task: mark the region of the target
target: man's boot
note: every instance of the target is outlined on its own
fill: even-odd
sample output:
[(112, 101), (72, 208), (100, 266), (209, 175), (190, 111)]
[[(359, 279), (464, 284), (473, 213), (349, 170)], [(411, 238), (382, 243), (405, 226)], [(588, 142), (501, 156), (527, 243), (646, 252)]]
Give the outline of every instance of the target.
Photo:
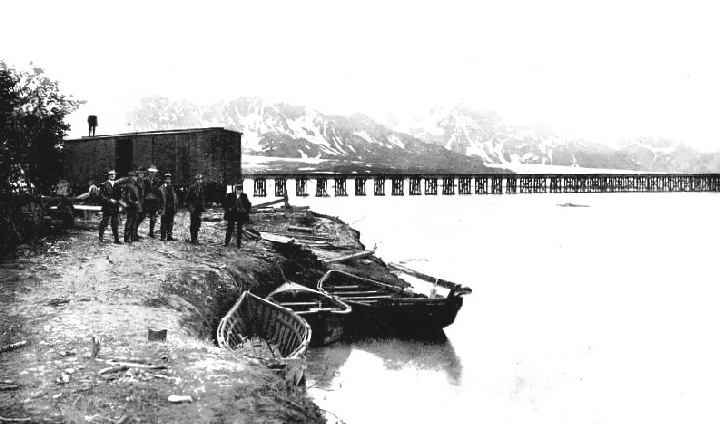
[(99, 229), (98, 234), (99, 238), (99, 242), (102, 243), (103, 241), (104, 234), (105, 230), (105, 226), (100, 226)]
[(151, 238), (155, 238), (154, 231), (154, 225), (155, 223), (151, 220), (149, 223), (149, 231), (148, 236)]

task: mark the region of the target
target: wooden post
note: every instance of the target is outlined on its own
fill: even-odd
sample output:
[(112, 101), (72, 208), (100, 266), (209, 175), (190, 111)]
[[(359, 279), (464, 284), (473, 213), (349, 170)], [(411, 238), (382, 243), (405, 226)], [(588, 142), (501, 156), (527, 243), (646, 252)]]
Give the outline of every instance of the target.
[(461, 195), (468, 195), (472, 194), (472, 178), (470, 177), (465, 176), (461, 176), (459, 177), (458, 178), (458, 193)]
[(275, 178), (275, 196), (278, 197), (283, 197), (287, 195), (286, 180), (285, 178), (277, 177), (279, 178)]
[(437, 195), (437, 189), (438, 183), (437, 178), (431, 177), (426, 177), (425, 180), (425, 195)]
[(254, 179), (254, 196), (257, 197), (266, 197), (266, 179), (262, 177), (259, 177)]
[(357, 177), (356, 179), (355, 177), (355, 195), (358, 196), (365, 196), (366, 194), (366, 178), (361, 177)]
[(308, 196), (307, 189), (306, 191), (307, 185), (307, 181), (309, 180), (305, 177), (297, 177), (296, 180), (296, 196), (300, 197), (304, 197)]
[(336, 177), (335, 180), (335, 195), (336, 197), (341, 196), (347, 196), (346, 185), (346, 177)]
[(392, 177), (391, 182), (392, 180), (392, 195), (395, 196), (403, 196), (404, 194), (404, 177)]
[(374, 179), (374, 195), (377, 196), (384, 196), (385, 194), (385, 177), (383, 176), (376, 176)]
[(421, 195), (421, 178), (419, 177), (410, 177), (409, 180), (409, 195)]
[(455, 180), (454, 176), (450, 176), (452, 177), (443, 177), (443, 185), (442, 194), (445, 195), (454, 195), (455, 193)]
[(318, 177), (316, 180), (316, 197), (324, 197), (328, 196), (327, 191), (327, 178), (322, 177)]

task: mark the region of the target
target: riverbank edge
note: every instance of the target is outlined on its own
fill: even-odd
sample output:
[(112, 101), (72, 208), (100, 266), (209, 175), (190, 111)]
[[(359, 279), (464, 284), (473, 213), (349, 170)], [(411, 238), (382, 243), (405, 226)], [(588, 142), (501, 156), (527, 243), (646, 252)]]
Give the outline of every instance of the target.
[[(261, 241), (245, 241), (243, 249), (229, 249), (217, 244), (226, 224), (216, 218), (218, 211), (209, 211), (203, 224), (200, 246), (180, 242), (164, 243), (147, 238), (131, 246), (98, 245), (94, 222), (45, 241), (44, 249), (19, 260), (0, 264), (3, 270), (0, 318), (4, 326), (0, 347), (25, 339), (29, 346), (0, 354), (0, 378), (8, 389), (0, 391), (0, 405), (14, 405), (0, 407), (0, 417), (51, 422), (249, 422), (264, 420), (288, 422), (326, 422), (322, 412), (302, 389), (288, 387), (279, 376), (251, 358), (239, 357), (217, 347), (212, 338), (218, 321), (233, 304), (242, 287), (261, 292), (270, 291), (287, 277), (311, 286), (326, 269), (313, 253), (308, 261), (276, 250)], [(278, 210), (254, 214), (252, 227), (280, 231), (291, 225), (306, 225), (322, 221), (320, 226), (349, 249), (364, 249), (358, 232), (338, 218), (308, 211)], [(139, 366), (116, 373), (101, 373), (116, 360), (140, 359), (164, 372), (154, 374)], [(166, 341), (147, 341), (148, 324), (169, 331)], [(179, 214), (176, 220), (177, 232), (183, 232), (189, 225), (187, 214)], [(375, 257), (365, 260), (375, 273), (385, 265)], [(121, 301), (115, 294), (118, 281), (127, 282)], [(100, 354), (93, 359), (93, 336), (101, 343)], [(189, 396), (187, 403), (174, 403), (169, 400), (171, 396)], [(110, 278), (98, 278), (97, 270), (110, 273)], [(71, 326), (79, 321), (85, 322), (81, 330)], [(129, 318), (117, 323), (118, 314)]]

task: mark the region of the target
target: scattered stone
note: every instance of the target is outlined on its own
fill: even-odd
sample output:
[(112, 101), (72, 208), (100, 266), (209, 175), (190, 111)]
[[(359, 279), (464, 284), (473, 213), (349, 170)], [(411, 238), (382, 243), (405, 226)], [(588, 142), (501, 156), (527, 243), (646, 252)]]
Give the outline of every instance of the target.
[(61, 393), (54, 395), (51, 397), (55, 400), (59, 399), (63, 394)]
[(61, 298), (51, 299), (47, 304), (48, 306), (57, 307), (64, 304), (68, 303), (71, 301), (69, 299)]
[(90, 357), (94, 358), (98, 357), (100, 350), (101, 345), (100, 344), (99, 338), (96, 336), (92, 336), (91, 339), (91, 352)]
[(167, 338), (167, 329), (160, 330), (156, 330), (151, 328), (148, 328), (148, 340), (151, 341), (165, 341)]
[(75, 371), (75, 369), (71, 368), (68, 368), (64, 369), (64, 371), (66, 374), (72, 375)]
[(5, 381), (0, 381), (0, 391), (6, 391), (17, 390), (21, 387), (13, 382), (15, 381), (9, 380), (3, 380)]
[(29, 345), (29, 341), (25, 340), (23, 341), (17, 342), (6, 346), (0, 347), (0, 353), (6, 352), (12, 350), (27, 346)]
[(168, 402), (175, 403), (192, 403), (193, 401), (192, 397), (188, 395), (169, 395), (168, 398)]
[(125, 365), (121, 365), (117, 366), (113, 366), (105, 368), (99, 371), (99, 375), (100, 373), (101, 375), (110, 373), (126, 371), (130, 368), (129, 367)]
[(69, 383), (70, 379), (70, 376), (64, 373), (62, 375), (56, 379), (56, 383), (59, 384), (65, 384)]

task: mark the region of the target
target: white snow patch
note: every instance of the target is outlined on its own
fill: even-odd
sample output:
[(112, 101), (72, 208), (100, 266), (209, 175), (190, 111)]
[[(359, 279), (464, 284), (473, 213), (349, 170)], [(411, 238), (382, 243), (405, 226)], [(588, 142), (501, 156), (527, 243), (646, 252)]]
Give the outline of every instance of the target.
[(357, 131), (352, 134), (362, 138), (367, 142), (373, 144), (382, 144), (376, 140), (365, 131), (363, 130), (361, 131)]
[(323, 136), (321, 134), (320, 129), (316, 127), (314, 122), (306, 116), (297, 120), (286, 120), (288, 126), (294, 133), (295, 138), (301, 137), (306, 139), (310, 143), (317, 145), (330, 147), (331, 143)]
[(249, 132), (242, 135), (242, 148), (245, 149), (255, 151), (261, 151), (260, 141), (260, 137), (258, 133), (253, 132)]
[(395, 145), (401, 148), (405, 148), (404, 142), (397, 136), (395, 135), (392, 135), (388, 136), (388, 141), (394, 145)]

